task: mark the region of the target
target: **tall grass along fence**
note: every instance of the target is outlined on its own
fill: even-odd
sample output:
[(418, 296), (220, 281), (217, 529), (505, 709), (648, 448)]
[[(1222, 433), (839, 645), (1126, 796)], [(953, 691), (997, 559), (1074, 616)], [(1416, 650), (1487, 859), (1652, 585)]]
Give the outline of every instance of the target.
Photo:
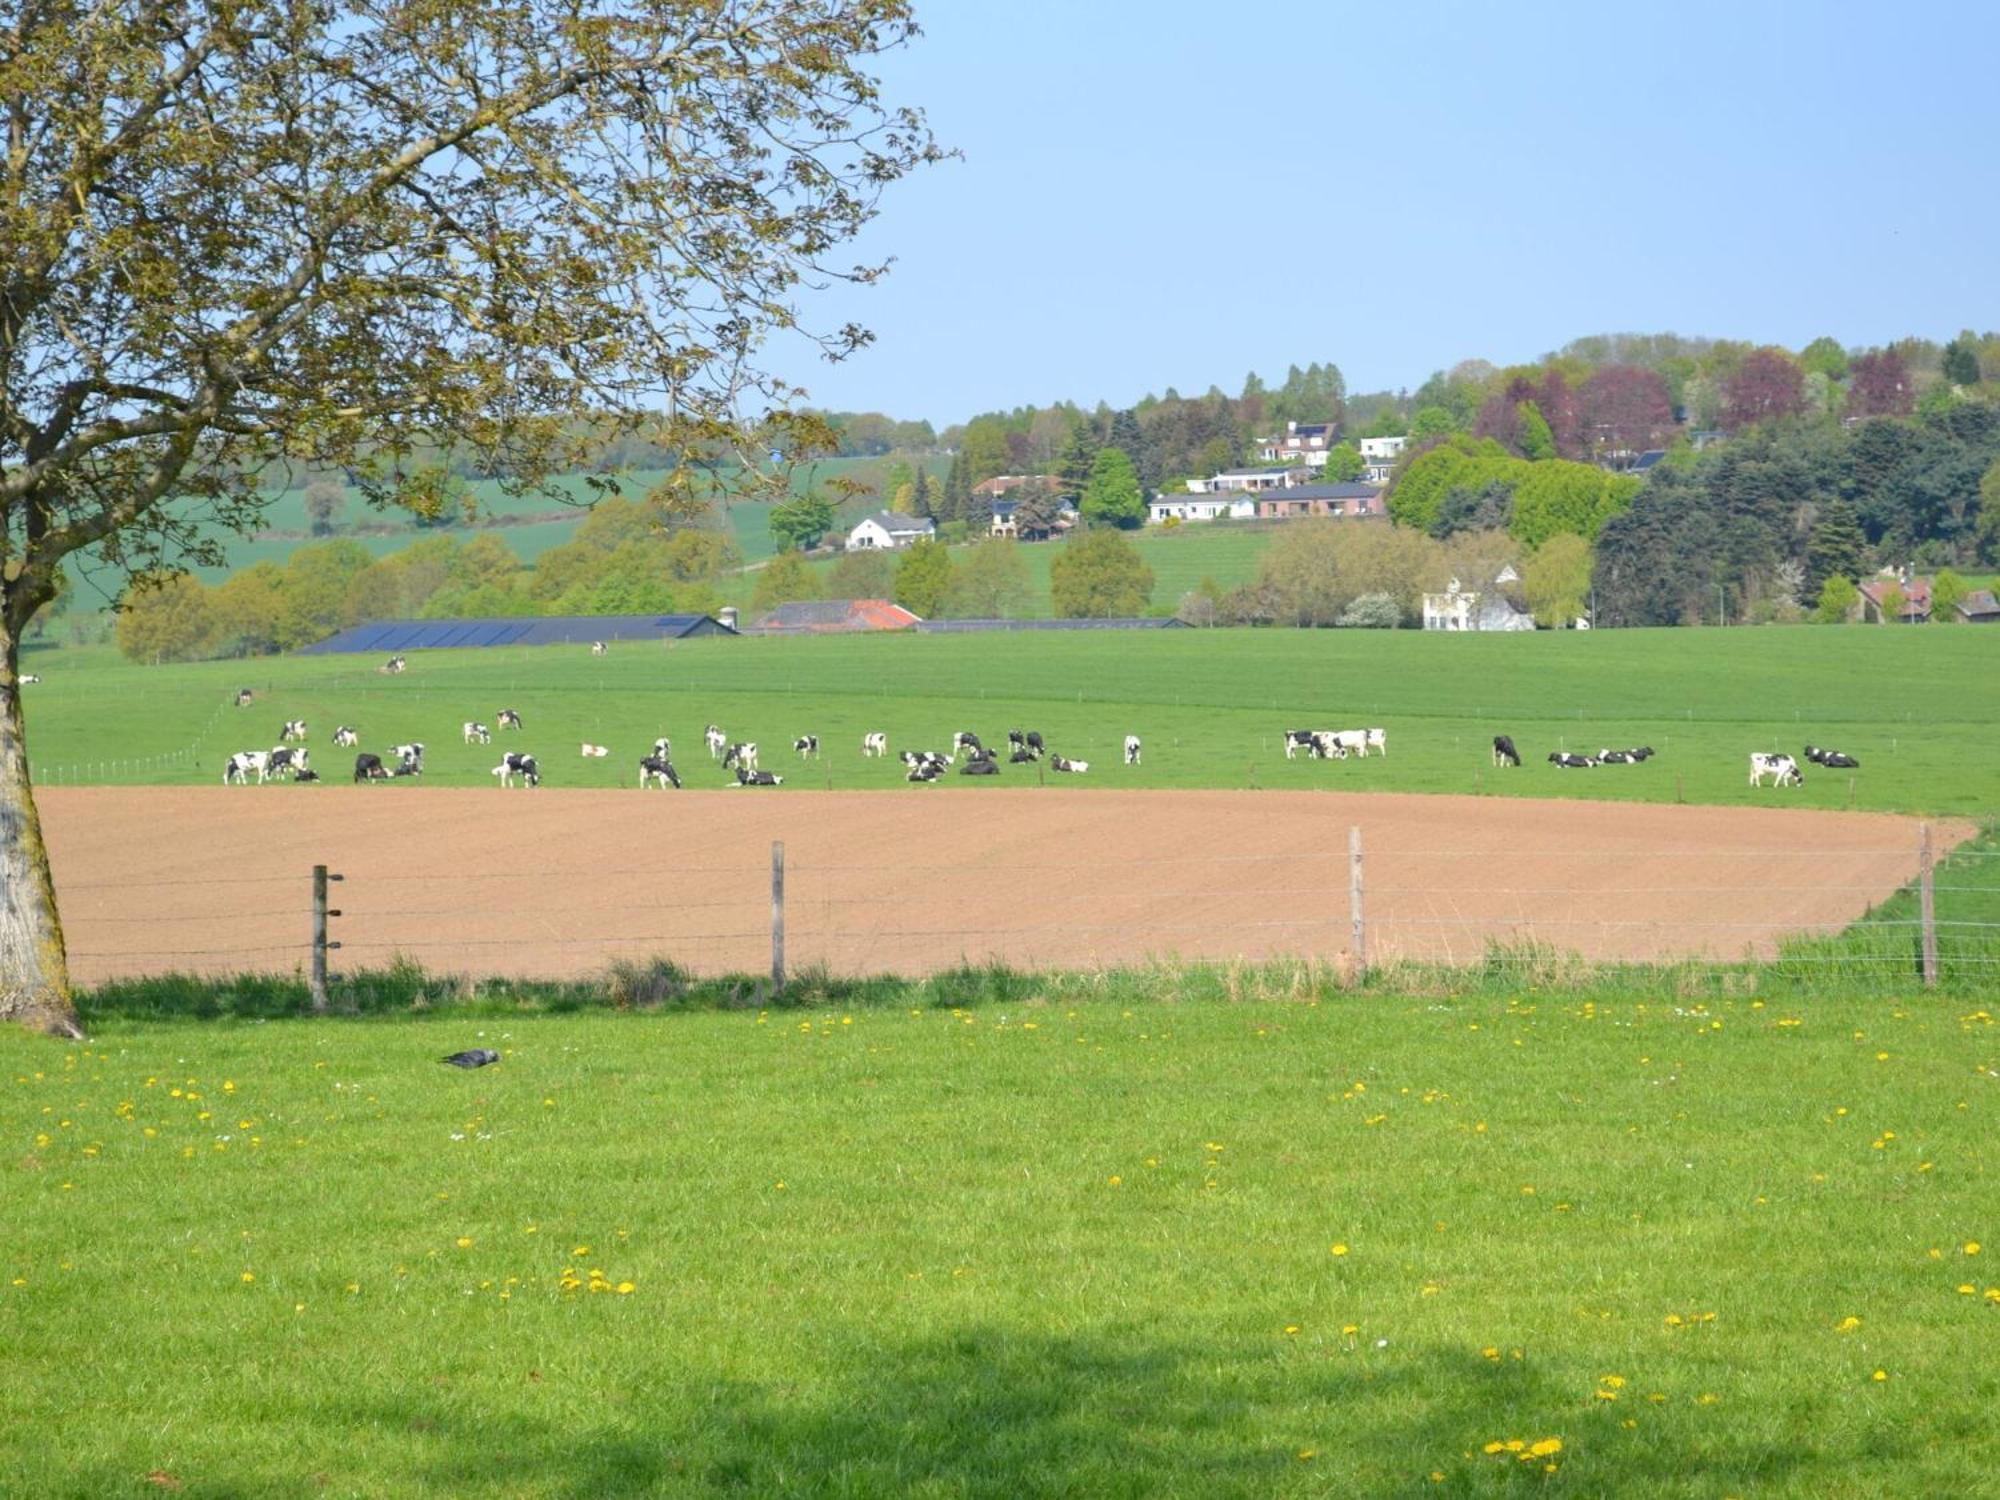
[[(1532, 881), (1501, 851), (1364, 848), (1360, 828), (1322, 858), (1252, 854), (981, 865), (855, 865), (797, 860), (779, 842), (723, 864), (595, 869), (583, 885), (574, 870), (300, 870), (296, 882), (252, 876), (62, 886), (75, 970), (85, 985), (166, 973), (294, 975), (316, 1009), (340, 1005), (346, 975), (412, 965), (427, 973), (590, 982), (617, 967), (660, 961), (685, 978), (734, 976), (775, 998), (804, 971), (817, 979), (930, 974), (991, 965), (1011, 972), (1080, 973), (1304, 963), (1349, 987), (1450, 982), (1453, 974), (1532, 984), (1596, 983), (1615, 973), (1666, 972), (1820, 990), (1978, 989), (2000, 983), (2000, 832), (1989, 830), (1933, 864), (1928, 826), (1888, 873), (1883, 850), (1778, 848), (1534, 851)], [(1491, 880), (1467, 881), (1467, 867), (1490, 869)]]

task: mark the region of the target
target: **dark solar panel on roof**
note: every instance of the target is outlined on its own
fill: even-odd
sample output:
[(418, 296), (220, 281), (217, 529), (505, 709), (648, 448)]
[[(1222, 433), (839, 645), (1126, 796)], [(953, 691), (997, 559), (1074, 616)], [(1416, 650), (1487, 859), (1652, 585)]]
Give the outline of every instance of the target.
[(397, 653), (419, 650), (485, 647), (504, 645), (578, 644), (601, 640), (647, 641), (736, 634), (731, 628), (702, 613), (423, 621), (413, 620), (367, 622), (303, 649), (305, 654)]

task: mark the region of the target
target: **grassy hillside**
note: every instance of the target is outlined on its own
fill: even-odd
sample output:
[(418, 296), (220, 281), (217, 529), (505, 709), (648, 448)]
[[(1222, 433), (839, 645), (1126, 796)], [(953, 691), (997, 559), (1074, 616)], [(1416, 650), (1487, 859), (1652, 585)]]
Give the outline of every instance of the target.
[[(402, 677), (380, 676), (374, 658), (308, 657), (154, 668), (131, 666), (104, 649), (30, 654), (45, 677), (27, 699), (31, 756), (44, 780), (213, 782), (229, 751), (273, 745), (283, 719), (306, 717), (318, 761), (336, 776), (349, 763), (327, 742), (335, 723), (355, 723), (368, 750), (415, 738), (430, 746), (433, 783), (485, 785), (494, 750), (460, 745), (458, 724), (514, 706), (528, 723), (515, 745), (541, 754), (552, 785), (621, 786), (655, 735), (669, 734), (694, 785), (720, 784), (699, 745), (706, 722), (764, 745), (766, 765), (782, 765), (793, 736), (819, 734), (827, 754), (795, 779), (817, 786), (900, 788), (899, 766), (859, 758), (861, 735), (881, 728), (894, 748), (944, 746), (963, 727), (999, 741), (1010, 727), (1040, 729), (1054, 749), (1093, 761), (1092, 782), (1119, 786), (1324, 787), (1768, 804), (1985, 815), (2000, 807), (2000, 631), (1850, 627), (1472, 635), (1347, 631), (1173, 631), (1022, 636), (729, 639), (618, 647), (594, 659), (581, 646), (417, 654)], [(1803, 788), (1750, 790), (1745, 757), (1754, 749), (1799, 752), (1807, 742), (1836, 746), (1861, 759), (1858, 773), (1827, 773), (1809, 765)], [(1341, 763), (1283, 759), (1285, 728), (1386, 727), (1390, 755)], [(1646, 765), (1561, 772), (1543, 760), (1550, 751), (1639, 744), (1660, 752)], [(1493, 770), (1487, 752), (1494, 732), (1510, 733), (1529, 760), (1521, 770)], [(1125, 733), (1145, 738), (1144, 764), (1132, 769), (1114, 763)], [(583, 739), (612, 746), (611, 760), (582, 762), (574, 750)], [(240, 685), (260, 693), (250, 710), (224, 706)]]
[[(1266, 987), (1252, 972), (1237, 999), (1152, 1003), (1099, 980), (1049, 981), (1005, 1005), (650, 1016), (457, 1015), (259, 1025), (102, 1022), (83, 1048), (0, 1029), (0, 1139), (7, 1143), (9, 1233), (0, 1256), (0, 1492), (55, 1500), (160, 1494), (570, 1497), (655, 1494), (1032, 1496), (1611, 1495), (1636, 1499), (1983, 1495), (1997, 1466), (1996, 1280), (1994, 1029), (1979, 1016), (1889, 1000), (1666, 1002), (1647, 994), (1423, 1000)], [(498, 1066), (460, 1074), (435, 1059), (469, 1045), (500, 1050)]]

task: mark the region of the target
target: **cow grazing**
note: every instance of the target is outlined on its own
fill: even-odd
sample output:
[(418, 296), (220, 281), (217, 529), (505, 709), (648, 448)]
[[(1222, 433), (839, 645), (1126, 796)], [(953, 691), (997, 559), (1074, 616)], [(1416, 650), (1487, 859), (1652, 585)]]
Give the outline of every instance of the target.
[(520, 730), (522, 726), (521, 718), (517, 711), (511, 709), (503, 708), (496, 714), (496, 724), (500, 730)]
[(818, 758), (820, 749), (818, 736), (808, 734), (795, 739), (793, 749), (803, 758), (811, 757)]
[(670, 760), (660, 755), (650, 755), (641, 759), (639, 763), (639, 788), (644, 789), (650, 781), (663, 790), (670, 784), (678, 791), (682, 784)]
[(1350, 752), (1339, 731), (1315, 731), (1308, 749), (1311, 758), (1345, 760)]
[(608, 647), (606, 642), (601, 640), (591, 642), (591, 655), (596, 656), (603, 656), (607, 654)]
[(1000, 772), (999, 764), (989, 756), (981, 756), (967, 759), (960, 769), (960, 774), (970, 776), (998, 776)]
[(1026, 741), (1024, 731), (1017, 729), (1012, 729), (1007, 732), (1007, 740), (1011, 749), (1018, 749), (1025, 748)]
[(951, 751), (955, 754), (966, 751), (978, 752), (984, 748), (978, 736), (970, 731), (963, 731), (954, 735)]
[(1089, 772), (1089, 762), (1069, 759), (1060, 755), (1056, 755), (1051, 758), (1051, 766), (1057, 773), (1082, 774)]
[(407, 664), (404, 657), (398, 655), (390, 657), (380, 670), (384, 673), (394, 675), (405, 671)]
[(305, 719), (285, 721), (280, 736), (281, 743), (303, 742), (306, 738), (307, 725)]
[(607, 746), (586, 742), (582, 742), (580, 746), (580, 755), (585, 758), (606, 758), (610, 752)]
[(258, 783), (263, 784), (268, 778), (270, 751), (240, 751), (231, 755), (225, 765), (223, 784), (247, 784), (249, 775), (254, 772)]
[(727, 737), (717, 725), (711, 723), (706, 728), (704, 734), (705, 743), (712, 758), (718, 758), (723, 754), (728, 743)]
[(1360, 758), (1366, 758), (1370, 745), (1370, 731), (1365, 729), (1334, 731), (1333, 738), (1335, 742), (1343, 751)]
[(467, 721), (462, 724), (462, 736), (464, 744), (490, 744), (492, 736), (491, 731), (485, 724), (475, 721)]
[(1771, 776), (1773, 785), (1802, 785), (1803, 779), (1796, 760), (1788, 754), (1776, 753), (1750, 753), (1750, 786), (1760, 786), (1765, 775)]
[(358, 746), (358, 733), (352, 726), (342, 725), (337, 727), (332, 736), (332, 742), (336, 747), (347, 748), (354, 748)]
[(736, 785), (741, 786), (782, 786), (784, 777), (770, 772), (747, 768), (739, 763), (736, 768)]
[(887, 737), (885, 732), (876, 731), (865, 734), (862, 744), (863, 757), (876, 758), (887, 756)]
[(1287, 759), (1294, 759), (1298, 750), (1303, 749), (1312, 754), (1322, 732), (1306, 729), (1289, 729), (1283, 732), (1284, 744), (1284, 752)]
[(308, 751), (302, 748), (281, 747), (273, 748), (268, 757), (268, 773), (274, 779), (295, 776), (310, 769)]
[(1045, 747), (1042, 735), (1036, 731), (1027, 731), (1025, 738), (1027, 747), (1039, 755), (1045, 752)]
[(1510, 736), (1502, 734), (1494, 736), (1492, 743), (1492, 763), (1497, 767), (1511, 766), (1518, 768), (1521, 764), (1521, 758)]
[(522, 778), (524, 786), (532, 788), (539, 784), (539, 773), (537, 761), (533, 755), (519, 752), (506, 752), (501, 763), (490, 772), (498, 778), (502, 787), (511, 787), (514, 777), (518, 776)]
[(1124, 756), (1124, 763), (1129, 766), (1135, 766), (1141, 764), (1142, 743), (1140, 737), (1128, 734), (1124, 738), (1123, 746)]
[(357, 783), (389, 778), (390, 773), (386, 770), (380, 757), (372, 753), (362, 753), (356, 756), (353, 779)]
[(235, 706), (239, 708), (249, 706), (254, 700), (254, 691), (246, 688), (238, 691), (235, 696), (234, 701)]
[(735, 769), (757, 771), (758, 747), (755, 742), (741, 742), (730, 745), (722, 754), (722, 769), (727, 770)]
[(1588, 768), (1595, 764), (1591, 758), (1570, 753), (1560, 752), (1552, 752), (1547, 759), (1560, 768)]

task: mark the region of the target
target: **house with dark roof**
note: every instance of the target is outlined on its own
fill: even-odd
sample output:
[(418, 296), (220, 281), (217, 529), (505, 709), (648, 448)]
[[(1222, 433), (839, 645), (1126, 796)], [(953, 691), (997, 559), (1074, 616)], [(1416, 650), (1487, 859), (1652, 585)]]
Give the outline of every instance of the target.
[(1336, 435), (1333, 423), (1305, 424), (1289, 420), (1285, 433), (1262, 439), (1259, 443), (1259, 456), (1267, 463), (1295, 464), (1317, 469), (1325, 466), (1330, 449), (1335, 445)]
[(1378, 517), (1386, 514), (1382, 493), (1378, 487), (1357, 481), (1344, 481), (1330, 484), (1303, 485), (1259, 495), (1256, 502), (1258, 519), (1290, 519), (1309, 516)]
[(1080, 516), (1075, 506), (1068, 500), (1061, 500), (1053, 528), (1022, 530), (1018, 521), (1019, 500), (1005, 499), (993, 501), (989, 532), (993, 537), (1041, 540), (1068, 532), (1078, 523)]
[(901, 606), (882, 599), (847, 600), (797, 601), (780, 605), (757, 619), (749, 629), (755, 634), (832, 634), (913, 629), (920, 617)]
[(935, 537), (935, 522), (929, 517), (917, 517), (889, 511), (880, 511), (865, 517), (849, 531), (846, 544), (847, 550), (899, 550), (908, 547), (918, 540)]
[(1982, 589), (1969, 592), (1960, 599), (1954, 610), (1960, 619), (1969, 623), (2000, 624), (2000, 603), (1992, 590)]

